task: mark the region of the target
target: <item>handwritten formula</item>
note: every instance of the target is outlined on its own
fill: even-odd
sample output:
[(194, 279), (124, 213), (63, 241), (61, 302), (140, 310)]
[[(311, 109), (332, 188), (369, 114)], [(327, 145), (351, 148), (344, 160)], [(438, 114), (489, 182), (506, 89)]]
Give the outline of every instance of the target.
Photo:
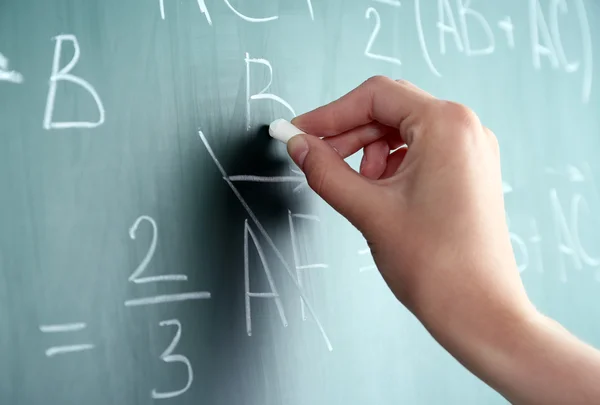
[[(138, 21), (128, 21), (133, 33), (140, 25), (181, 37), (181, 43), (167, 42), (172, 53), (186, 56), (174, 61), (169, 54), (153, 54), (152, 38), (140, 38), (139, 53), (126, 56), (151, 65), (171, 61), (157, 68), (159, 80), (146, 71), (131, 72), (117, 62), (124, 60), (118, 36), (106, 31), (100, 34), (113, 54), (98, 59), (94, 41), (83, 41), (87, 29), (57, 28), (52, 37), (36, 38), (43, 48), (18, 50), (7, 45), (12, 39), (0, 40), (0, 94), (19, 95), (22, 88), (44, 93), (43, 103), (21, 98), (41, 135), (60, 142), (81, 142), (80, 149), (52, 157), (76, 167), (73, 179), (84, 178), (87, 161), (99, 149), (108, 156), (122, 151), (117, 163), (106, 163), (107, 183), (118, 183), (120, 170), (135, 172), (143, 185), (131, 185), (128, 196), (119, 195), (113, 204), (101, 195), (95, 196), (117, 212), (121, 204), (136, 213), (124, 221), (106, 216), (107, 223), (119, 222), (120, 228), (82, 242), (88, 254), (109, 256), (114, 237), (129, 256), (130, 266), (115, 266), (107, 260), (94, 271), (117, 272), (129, 295), (118, 300), (119, 311), (141, 317), (145, 308), (156, 309), (160, 316), (147, 330), (168, 334), (169, 340), (154, 357), (165, 370), (176, 370), (175, 384), (166, 384), (149, 372), (144, 377), (153, 388), (134, 394), (148, 403), (182, 400), (198, 383), (203, 366), (184, 348), (189, 329), (199, 327), (176, 312), (182, 302), (202, 309), (214, 305), (219, 293), (191, 282), (194, 270), (176, 268), (177, 259), (160, 257), (172, 248), (164, 227), (186, 226), (185, 221), (176, 222), (147, 208), (180, 203), (175, 197), (165, 198), (155, 183), (142, 180), (150, 165), (130, 144), (102, 149), (97, 146), (117, 128), (128, 128), (117, 136), (130, 137), (136, 125), (126, 111), (113, 108), (120, 102), (138, 112), (142, 103), (124, 87), (121, 94), (112, 94), (103, 83), (119, 88), (128, 80), (149, 81), (173, 106), (171, 111), (151, 111), (144, 119), (183, 128), (177, 135), (165, 134), (152, 139), (144, 153), (165, 158), (164, 170), (184, 180), (190, 168), (168, 160), (169, 147), (204, 161), (198, 170), (217, 173), (219, 184), (232, 198), (244, 219), (228, 225), (243, 243), (227, 247), (244, 262), (235, 273), (244, 293), (235, 304), (244, 315), (235, 320), (245, 341), (296, 328), (312, 333), (320, 346), (312, 349), (325, 364), (341, 350), (355, 350), (337, 333), (327, 308), (311, 287), (311, 276), (353, 279), (365, 290), (373, 283), (382, 283), (370, 250), (360, 234), (347, 244), (332, 237), (334, 218), (315, 197), (313, 206), (304, 210), (288, 207), (280, 229), (275, 234), (252, 206), (243, 189), (265, 187), (282, 188), (293, 198), (313, 196), (302, 173), (291, 166), (287, 175), (269, 176), (252, 172), (235, 172), (226, 164), (217, 143), (219, 125), (201, 121), (203, 105), (188, 106), (187, 92), (198, 91), (214, 109), (208, 114), (216, 122), (238, 115), (245, 135), (254, 134), (266, 111), (294, 117), (303, 109), (304, 83), (312, 79), (308, 61), (279, 56), (284, 45), (277, 43), (278, 28), (301, 23), (308, 30), (323, 30), (340, 36), (338, 47), (353, 57), (352, 63), (378, 72), (403, 74), (418, 65), (429, 84), (441, 87), (456, 80), (447, 60), (466, 65), (499, 57), (536, 77), (547, 75), (568, 87), (581, 109), (588, 109), (598, 99), (594, 60), (599, 28), (592, 25), (598, 7), (585, 0), (529, 0), (492, 4), (479, 0), (367, 0), (348, 2), (338, 14), (318, 0), (284, 0), (253, 7), (240, 0), (148, 0)], [(597, 224), (600, 193), (592, 161), (569, 157), (546, 164), (524, 182), (517, 170), (505, 170), (503, 189), (511, 240), (521, 276), (566, 287), (583, 276), (600, 287), (600, 251), (592, 230)], [(94, 332), (96, 320), (62, 313), (25, 319), (43, 345), (31, 349), (40, 361), (62, 365), (64, 360), (86, 362), (108, 347)], [(42, 203), (31, 194), (85, 201), (81, 196), (93, 188), (55, 191), (43, 186), (61, 174), (22, 170), (22, 178), (34, 185), (22, 192), (33, 205), (22, 209), (29, 213), (44, 211), (43, 218), (59, 236), (79, 225), (52, 222), (54, 211), (31, 208)], [(231, 91), (218, 94), (186, 76), (176, 92), (162, 84), (191, 72), (220, 87), (218, 73), (204, 78), (203, 61), (227, 55), (219, 47), (230, 40), (241, 50), (214, 69), (228, 73), (233, 65), (241, 75)], [(0, 135), (12, 139), (6, 156), (37, 146), (36, 140), (18, 133)], [(348, 15), (363, 25), (352, 27), (352, 42), (332, 27)], [(335, 74), (323, 74), (323, 94), (333, 94), (338, 80)], [(248, 32), (255, 27), (265, 27), (262, 48), (253, 45)], [(341, 265), (322, 252), (331, 246), (343, 246)], [(304, 228), (314, 229), (325, 241), (309, 241), (301, 235)], [(75, 92), (88, 108), (71, 107), (68, 92)], [(541, 196), (541, 203), (520, 205), (530, 196), (532, 187)], [(4, 249), (0, 244), (0, 274), (17, 260), (3, 260)], [(45, 56), (45, 66), (26, 66), (40, 52)], [(188, 57), (197, 42), (212, 50)], [(299, 78), (299, 85), (284, 74), (284, 64)], [(326, 56), (332, 46), (307, 52)], [(338, 300), (335, 311), (344, 312), (346, 300)], [(270, 331), (260, 315), (268, 308)], [(339, 70), (338, 62), (333, 56), (326, 61)], [(65, 211), (79, 209), (65, 202)], [(343, 291), (344, 297), (364, 291)], [(80, 249), (75, 242), (64, 251)], [(261, 289), (255, 287), (257, 279), (264, 280)], [(518, 135), (498, 132), (499, 138)], [(18, 194), (20, 189), (15, 185), (9, 193)], [(105, 211), (100, 203), (93, 214)], [(121, 82), (115, 71), (125, 71)], [(273, 390), (267, 376), (263, 384)], [(106, 169), (96, 162), (95, 171)], [(40, 217), (30, 214), (32, 224)], [(46, 72), (40, 81), (39, 68)]]

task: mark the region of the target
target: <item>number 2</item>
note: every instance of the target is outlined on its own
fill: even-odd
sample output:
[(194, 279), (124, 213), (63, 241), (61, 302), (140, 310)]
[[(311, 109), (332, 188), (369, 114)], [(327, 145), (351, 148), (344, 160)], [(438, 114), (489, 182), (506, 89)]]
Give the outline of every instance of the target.
[(128, 280), (139, 284), (144, 283), (170, 281), (187, 281), (187, 276), (179, 274), (171, 275), (163, 275), (144, 277), (140, 277), (152, 259), (156, 249), (158, 234), (158, 230), (157, 225), (153, 218), (143, 215), (136, 219), (136, 220), (129, 230), (129, 235), (132, 240), (136, 240), (136, 232), (142, 221), (150, 223), (153, 231), (151, 244), (144, 258), (135, 270), (130, 276)]
[(182, 330), (181, 323), (176, 319), (172, 319), (159, 322), (159, 326), (168, 326), (175, 325), (177, 329), (175, 336), (170, 344), (160, 357), (165, 363), (183, 363), (187, 367), (188, 377), (185, 387), (177, 391), (163, 392), (159, 392), (155, 389), (153, 389), (151, 394), (153, 399), (166, 399), (178, 396), (186, 392), (192, 384), (193, 380), (193, 370), (189, 359), (182, 355), (176, 354), (171, 354), (179, 342)]
[(381, 25), (381, 20), (379, 14), (375, 8), (369, 7), (366, 11), (365, 18), (369, 20), (373, 14), (375, 21), (375, 26), (372, 32), (366, 47), (364, 54), (368, 57), (374, 59), (383, 61), (401, 66), (402, 64), (400, 59), (395, 58), (378, 54), (372, 53), (371, 49), (380, 31)]

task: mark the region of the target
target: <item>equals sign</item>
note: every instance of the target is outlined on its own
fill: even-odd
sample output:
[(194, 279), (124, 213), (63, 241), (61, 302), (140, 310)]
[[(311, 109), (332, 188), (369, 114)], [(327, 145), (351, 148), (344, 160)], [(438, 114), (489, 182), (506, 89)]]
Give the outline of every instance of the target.
[[(38, 327), (42, 333), (65, 333), (81, 331), (87, 327), (86, 323), (69, 323), (65, 324), (41, 325)], [(46, 357), (52, 357), (56, 355), (90, 350), (96, 347), (92, 344), (88, 343), (79, 344), (55, 346), (49, 348), (45, 351)]]

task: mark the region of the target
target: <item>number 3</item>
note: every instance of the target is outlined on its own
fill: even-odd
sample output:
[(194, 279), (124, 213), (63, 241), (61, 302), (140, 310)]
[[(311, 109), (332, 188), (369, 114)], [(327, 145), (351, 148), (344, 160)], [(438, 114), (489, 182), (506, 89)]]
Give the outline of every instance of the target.
[(186, 365), (188, 373), (188, 379), (185, 387), (177, 391), (165, 392), (159, 392), (155, 389), (152, 390), (152, 399), (164, 399), (176, 397), (186, 392), (190, 387), (193, 381), (193, 370), (189, 359), (182, 355), (176, 354), (171, 354), (176, 347), (181, 337), (181, 323), (176, 319), (172, 319), (159, 322), (159, 326), (168, 326), (175, 325), (177, 329), (175, 336), (170, 344), (160, 357), (165, 363), (182, 363)]

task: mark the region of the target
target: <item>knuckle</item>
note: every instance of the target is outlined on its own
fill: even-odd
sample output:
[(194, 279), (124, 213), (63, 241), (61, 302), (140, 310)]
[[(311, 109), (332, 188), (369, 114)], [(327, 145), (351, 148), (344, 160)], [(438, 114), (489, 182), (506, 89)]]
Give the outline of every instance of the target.
[(433, 120), (436, 124), (436, 131), (446, 139), (456, 144), (460, 144), (471, 143), (468, 141), (481, 135), (482, 129), (480, 121), (476, 114), (469, 108), (459, 103), (448, 101), (443, 101), (431, 110), (431, 114), (433, 114)]
[(478, 117), (474, 111), (462, 104), (454, 102), (444, 102), (444, 113), (447, 118), (453, 122), (464, 127), (472, 128), (476, 125), (480, 125), (480, 121)]
[(388, 84), (394, 80), (382, 75), (376, 75), (371, 77), (365, 81), (365, 84), (370, 87), (379, 87)]

